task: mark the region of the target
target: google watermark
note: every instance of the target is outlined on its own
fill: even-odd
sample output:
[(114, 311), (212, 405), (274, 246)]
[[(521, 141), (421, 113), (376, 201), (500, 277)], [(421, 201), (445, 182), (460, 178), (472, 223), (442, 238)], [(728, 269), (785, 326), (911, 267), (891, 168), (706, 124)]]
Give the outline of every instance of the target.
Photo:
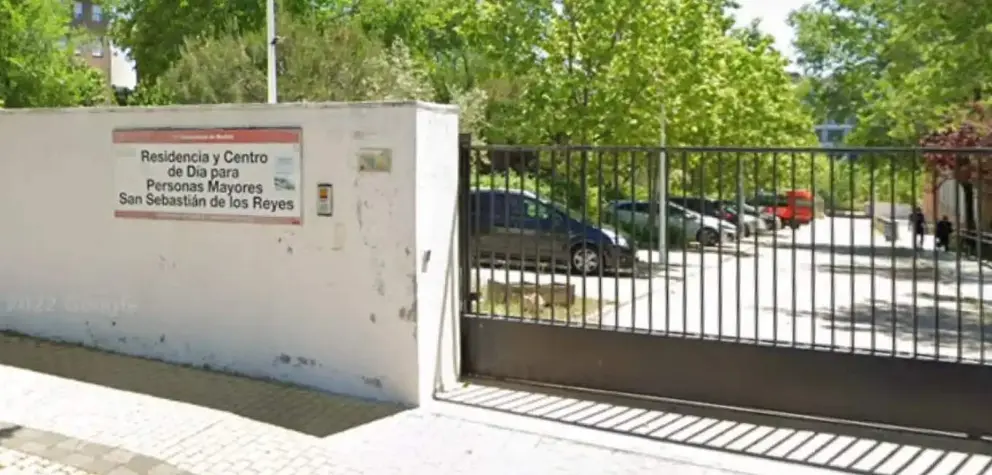
[(6, 314), (79, 314), (109, 316), (116, 316), (132, 314), (137, 310), (137, 306), (129, 300), (123, 297), (115, 298), (76, 296), (67, 297), (24, 295), (9, 296), (3, 296), (0, 306)]

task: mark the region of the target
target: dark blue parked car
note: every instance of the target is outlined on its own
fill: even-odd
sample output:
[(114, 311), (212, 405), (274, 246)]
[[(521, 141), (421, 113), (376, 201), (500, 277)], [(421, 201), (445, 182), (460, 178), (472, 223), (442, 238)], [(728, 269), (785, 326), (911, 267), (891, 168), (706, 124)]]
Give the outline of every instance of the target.
[(635, 252), (630, 239), (610, 227), (585, 222), (580, 214), (527, 191), (513, 190), (474, 190), (470, 198), (470, 256), (479, 261), (501, 261), (531, 264), (567, 265), (580, 274), (593, 274), (603, 270), (613, 271), (633, 268), (635, 261)]

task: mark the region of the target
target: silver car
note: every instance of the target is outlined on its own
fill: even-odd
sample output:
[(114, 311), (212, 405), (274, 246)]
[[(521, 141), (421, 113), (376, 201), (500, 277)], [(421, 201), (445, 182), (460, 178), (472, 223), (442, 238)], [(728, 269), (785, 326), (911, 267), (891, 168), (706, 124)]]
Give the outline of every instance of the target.
[[(711, 216), (706, 216), (673, 203), (668, 203), (667, 208), (668, 212), (667, 223), (670, 229), (680, 230), (687, 240), (694, 240), (705, 246), (714, 246), (724, 241), (731, 241), (737, 238), (737, 227), (730, 223)], [(655, 227), (657, 222), (658, 209), (651, 210), (652, 204), (646, 201), (620, 201), (610, 203), (606, 210), (611, 219), (615, 219), (619, 223), (640, 231)]]

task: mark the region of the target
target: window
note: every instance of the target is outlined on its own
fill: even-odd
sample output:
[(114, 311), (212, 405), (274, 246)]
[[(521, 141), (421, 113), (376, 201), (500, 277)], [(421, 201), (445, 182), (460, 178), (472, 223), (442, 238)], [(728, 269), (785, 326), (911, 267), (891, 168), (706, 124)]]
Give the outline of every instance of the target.
[(545, 220), (550, 219), (553, 215), (551, 210), (545, 205), (535, 200), (528, 199), (524, 203), (526, 211), (525, 215), (529, 219), (536, 219)]
[(656, 203), (642, 202), (638, 202), (635, 206), (635, 211), (638, 213), (653, 215), (659, 215), (659, 208)]
[(826, 134), (826, 140), (825, 142), (833, 144), (838, 144), (844, 141), (845, 135), (845, 130), (841, 129), (829, 129)]
[(91, 49), (91, 55), (94, 57), (103, 57), (104, 53), (103, 48), (103, 44), (102, 40), (98, 40), (92, 44)]
[(83, 17), (84, 8), (83, 7), (83, 3), (79, 1), (75, 1), (77, 2), (74, 2), (74, 19), (77, 20), (81, 20)]
[(95, 23), (100, 23), (103, 21), (102, 16), (102, 7), (99, 5), (91, 5), (91, 21)]

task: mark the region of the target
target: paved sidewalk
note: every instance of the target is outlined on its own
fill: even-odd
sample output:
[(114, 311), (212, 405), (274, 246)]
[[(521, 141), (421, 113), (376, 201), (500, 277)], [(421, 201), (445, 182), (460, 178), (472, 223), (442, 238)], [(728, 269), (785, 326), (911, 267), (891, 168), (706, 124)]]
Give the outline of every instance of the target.
[[(454, 402), (433, 403), (415, 410), (319, 394), (299, 389), (0, 334), (0, 467), (0, 474), (149, 475), (193, 474), (198, 475), (329, 475), (429, 473), (433, 475), (666, 474), (787, 474), (844, 473), (852, 466), (860, 473), (950, 473), (970, 475), (990, 474), (991, 460), (951, 450), (923, 456), (910, 450), (904, 458), (851, 452), (866, 440), (834, 435), (784, 431), (802, 439), (790, 446), (776, 429), (714, 420), (471, 385), (445, 396)], [(951, 467), (954, 471), (912, 471), (919, 463)]]
[(152, 475), (192, 475), (165, 462), (122, 449), (93, 443), (56, 433), (38, 430), (0, 422), (0, 475), (12, 475), (16, 473), (74, 475), (94, 475), (98, 474), (125, 475), (147, 474)]
[(84, 471), (39, 457), (1, 447), (0, 448), (0, 475), (93, 475)]

